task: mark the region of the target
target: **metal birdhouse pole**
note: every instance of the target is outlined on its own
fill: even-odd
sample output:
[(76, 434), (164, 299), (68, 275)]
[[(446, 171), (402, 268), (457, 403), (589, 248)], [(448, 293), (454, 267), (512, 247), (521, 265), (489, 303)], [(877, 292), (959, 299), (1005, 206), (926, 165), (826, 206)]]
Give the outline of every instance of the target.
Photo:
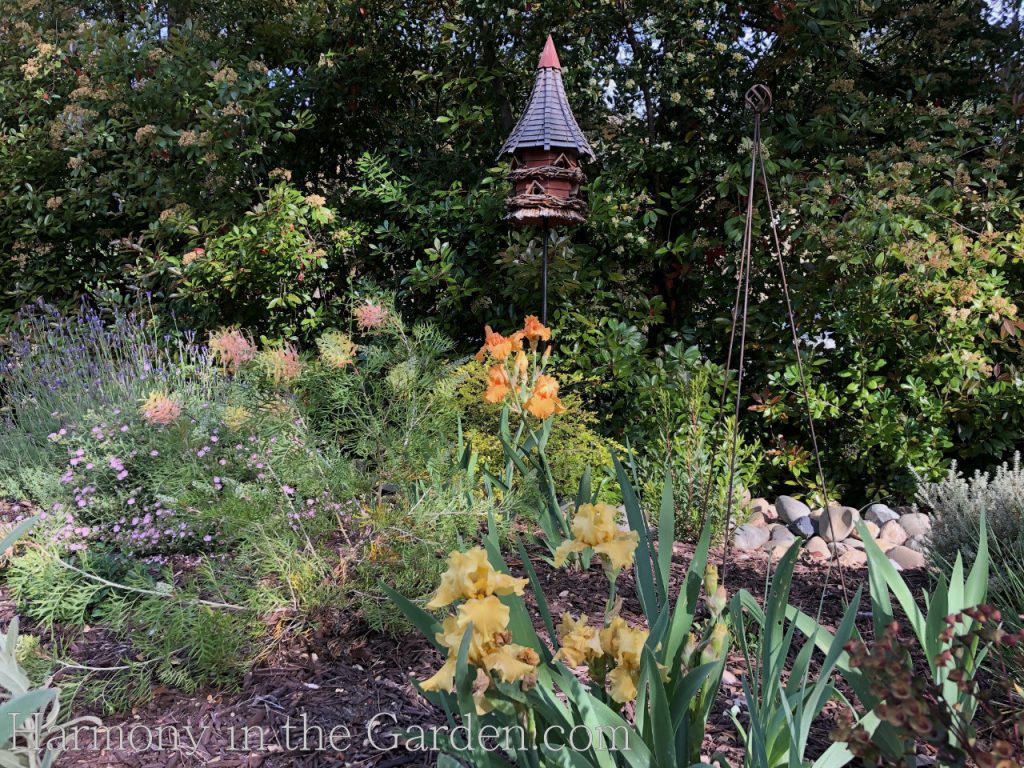
[(508, 176), (512, 189), (506, 201), (507, 218), (514, 226), (542, 226), (541, 322), (547, 324), (549, 253), (550, 227), (559, 225), (577, 226), (585, 221), (586, 203), (580, 194), (585, 177), (579, 163), (581, 159), (595, 160), (595, 154), (576, 122), (565, 93), (558, 56), (552, 39), (549, 35), (539, 61), (534, 85), (524, 112), (499, 153), (499, 159), (511, 155), (511, 169)]

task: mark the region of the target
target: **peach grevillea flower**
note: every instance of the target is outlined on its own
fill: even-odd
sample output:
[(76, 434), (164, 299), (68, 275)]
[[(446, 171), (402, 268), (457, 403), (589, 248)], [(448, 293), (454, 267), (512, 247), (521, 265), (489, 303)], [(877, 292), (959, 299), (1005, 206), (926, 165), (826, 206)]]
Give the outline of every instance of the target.
[(228, 372), (235, 373), (246, 363), (254, 359), (257, 353), (256, 348), (245, 334), (239, 328), (223, 328), (215, 333), (211, 333), (209, 340), (209, 347), (216, 357), (219, 364)]
[(142, 414), (146, 422), (152, 425), (166, 425), (172, 423), (180, 416), (181, 408), (177, 402), (162, 392), (156, 391), (150, 394), (141, 407)]
[(550, 329), (542, 324), (536, 316), (530, 315), (525, 318), (523, 332), (522, 333), (529, 342), (532, 348), (536, 348), (539, 341), (549, 341), (551, 337)]
[(385, 306), (368, 301), (355, 308), (353, 314), (360, 329), (365, 331), (377, 329), (384, 325), (389, 316), (388, 310)]
[(476, 356), (477, 361), (483, 360), (486, 354), (496, 361), (504, 361), (514, 352), (523, 351), (522, 337), (522, 332), (517, 332), (510, 337), (506, 337), (494, 331), (488, 324), (485, 328), (485, 342)]
[(421, 682), (422, 689), (428, 691), (453, 691), (458, 652), (467, 629), (472, 628), (468, 657), (469, 663), (485, 673), (483, 683), (479, 679), (473, 691), (478, 713), (483, 715), (491, 708), (485, 697), (490, 681), (489, 673), (494, 673), (505, 683), (530, 680), (540, 660), (535, 650), (511, 642), (511, 634), (508, 629), (510, 610), (496, 595), (522, 594), (527, 581), (494, 571), (483, 548), (476, 547), (464, 553), (454, 552), (450, 555), (449, 566), (435, 595), (428, 604), (427, 608), (441, 608), (459, 600), (465, 600), (458, 607), (456, 614), (447, 616), (435, 640), (448, 651), (446, 660), (436, 674)]
[(511, 391), (511, 382), (507, 370), (501, 365), (493, 365), (488, 370), (488, 385), (484, 397), (485, 401), (492, 403), (499, 403), (505, 400), (505, 399)]
[(273, 383), (278, 385), (284, 382), (291, 381), (298, 377), (301, 372), (301, 362), (297, 350), (290, 344), (279, 345), (264, 350), (260, 357), (261, 362), (266, 373)]
[(617, 524), (618, 510), (607, 504), (581, 504), (572, 522), (573, 539), (568, 539), (559, 544), (554, 554), (555, 567), (561, 567), (565, 562), (569, 554), (583, 552), (589, 548), (606, 559), (612, 571), (618, 571), (629, 567), (632, 563), (634, 551), (638, 544), (639, 536), (637, 532), (622, 528)]
[(559, 385), (556, 379), (549, 375), (543, 374), (538, 377), (531, 394), (525, 404), (526, 410), (539, 419), (546, 419), (557, 413), (561, 413), (565, 410), (558, 396)]
[(600, 641), (604, 653), (615, 660), (616, 666), (606, 677), (610, 685), (609, 693), (616, 702), (623, 703), (636, 698), (640, 669), (642, 652), (649, 635), (648, 631), (632, 628), (619, 616), (614, 616), (608, 626), (600, 632)]
[(560, 648), (554, 658), (562, 660), (571, 667), (578, 667), (602, 655), (603, 651), (599, 636), (599, 628), (588, 625), (588, 618), (585, 614), (575, 621), (568, 612), (561, 614), (561, 622), (558, 629)]
[(354, 362), (357, 348), (350, 337), (338, 331), (331, 330), (325, 333), (315, 341), (320, 353), (321, 360), (330, 367), (339, 369), (344, 368)]

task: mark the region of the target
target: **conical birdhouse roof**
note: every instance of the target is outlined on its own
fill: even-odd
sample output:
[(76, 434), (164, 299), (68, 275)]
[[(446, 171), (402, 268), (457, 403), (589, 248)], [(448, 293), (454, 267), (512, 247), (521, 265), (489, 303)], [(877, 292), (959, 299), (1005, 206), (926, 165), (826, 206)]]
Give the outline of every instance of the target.
[(501, 149), (499, 157), (527, 148), (560, 149), (572, 149), (592, 160), (596, 157), (593, 150), (578, 125), (570, 107), (564, 90), (559, 59), (552, 39), (549, 34), (539, 62), (535, 82), (524, 113)]

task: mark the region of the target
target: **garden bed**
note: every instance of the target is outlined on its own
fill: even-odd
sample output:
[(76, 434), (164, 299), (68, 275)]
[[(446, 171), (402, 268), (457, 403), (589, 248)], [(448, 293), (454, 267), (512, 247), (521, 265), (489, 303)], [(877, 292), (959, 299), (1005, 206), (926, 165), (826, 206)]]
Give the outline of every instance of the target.
[[(436, 755), (394, 748), (385, 714), (375, 747), (366, 738), (367, 724), (382, 713), (393, 713), (400, 725), (444, 726), (444, 715), (419, 696), (412, 682), (428, 677), (440, 657), (423, 638), (414, 635), (398, 640), (370, 629), (358, 619), (339, 611), (329, 628), (308, 642), (296, 642), (277, 649), (274, 656), (245, 676), (240, 692), (202, 690), (191, 696), (164, 687), (154, 689), (152, 701), (123, 718), (103, 718), (116, 739), (137, 727), (140, 745), (144, 726), (149, 734), (171, 727), (183, 730), (189, 725), (200, 743), (178, 750), (115, 749), (69, 751), (61, 757), (60, 766), (190, 767), (211, 765), (280, 768), (347, 765), (380, 768), (433, 765)], [(797, 564), (790, 603), (815, 616), (820, 608), (822, 625), (833, 630), (843, 615), (843, 599), (837, 571), (821, 564), (810, 562)], [(705, 753), (722, 752), (734, 766), (742, 762), (742, 748), (727, 710), (742, 699), (743, 657), (733, 652), (705, 734)], [(578, 610), (603, 599), (596, 580), (578, 571), (542, 567), (538, 570), (553, 611)], [(727, 587), (762, 594), (765, 585), (767, 558), (732, 554)], [(91, 628), (76, 643), (74, 657), (81, 665), (102, 667), (115, 662), (122, 647), (111, 648), (102, 628)], [(346, 726), (352, 737), (348, 749), (285, 749), (287, 743), (299, 748), (303, 731), (309, 745), (318, 745), (318, 727), (326, 733), (338, 726)], [(673, 559), (673, 586), (676, 590), (693, 553), (692, 545), (676, 544)], [(816, 724), (810, 754), (819, 754), (830, 745), (828, 717)], [(845, 569), (846, 584), (851, 593), (864, 582), (865, 569)], [(243, 749), (246, 729), (262, 729), (263, 748)], [(872, 631), (867, 597), (857, 625), (867, 637)], [(622, 613), (630, 620), (638, 620), (636, 600), (628, 597)], [(13, 605), (5, 594), (0, 613), (6, 621), (13, 613)], [(927, 582), (926, 574), (907, 574), (910, 583), (919, 587)], [(626, 578), (621, 586), (625, 595), (633, 595), (631, 579)], [(712, 550), (712, 561), (721, 562), (721, 549)], [(258, 746), (255, 731), (249, 731), (250, 746)], [(285, 729), (290, 723), (292, 730), (288, 742)]]

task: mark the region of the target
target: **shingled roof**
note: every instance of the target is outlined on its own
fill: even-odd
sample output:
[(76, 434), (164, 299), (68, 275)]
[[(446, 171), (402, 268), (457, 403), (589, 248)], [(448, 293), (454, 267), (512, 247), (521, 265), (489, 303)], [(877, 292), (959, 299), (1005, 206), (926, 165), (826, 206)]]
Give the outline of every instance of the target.
[(549, 150), (553, 148), (565, 149), (570, 148), (592, 160), (596, 156), (578, 125), (567, 100), (562, 81), (560, 64), (553, 41), (549, 35), (539, 62), (535, 83), (524, 113), (501, 149), (499, 157), (513, 153), (518, 149), (539, 147)]

